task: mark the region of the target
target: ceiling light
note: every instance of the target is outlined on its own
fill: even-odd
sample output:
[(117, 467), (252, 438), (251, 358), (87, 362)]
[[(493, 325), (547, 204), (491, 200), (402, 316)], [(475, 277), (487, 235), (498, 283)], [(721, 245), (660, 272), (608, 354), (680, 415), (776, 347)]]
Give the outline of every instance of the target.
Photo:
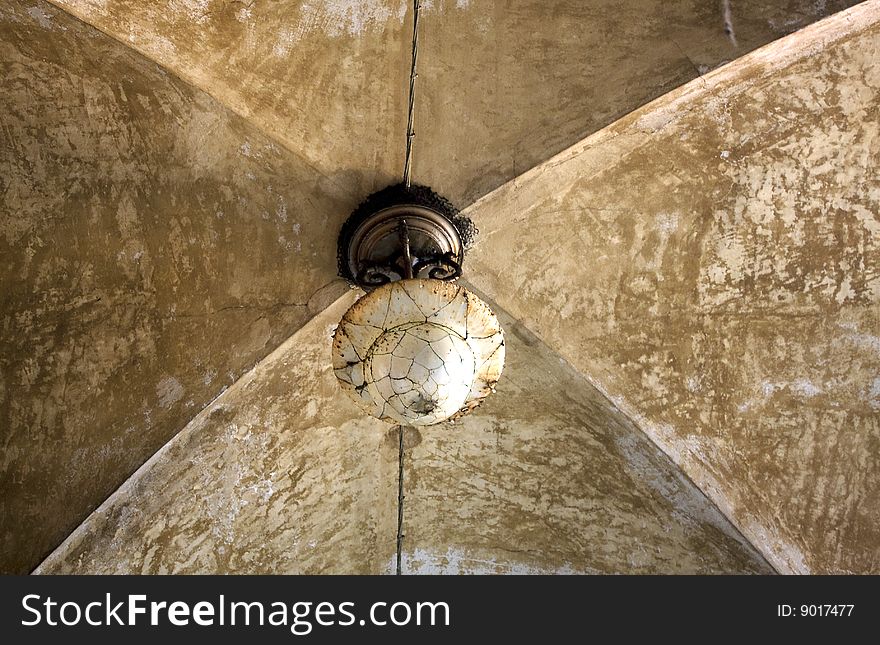
[(452, 282), (460, 276), (465, 246), (474, 234), (474, 227), (447, 203), (425, 187), (409, 187), (393, 186), (370, 197), (347, 221), (339, 238), (339, 261), (341, 274), (368, 292), (348, 310), (336, 330), (333, 342), (333, 368), (343, 388), (369, 414), (392, 423), (415, 426), (427, 426), (460, 416), (475, 408), (494, 388), (504, 364), (504, 336), (497, 318), (488, 305), (465, 288)]

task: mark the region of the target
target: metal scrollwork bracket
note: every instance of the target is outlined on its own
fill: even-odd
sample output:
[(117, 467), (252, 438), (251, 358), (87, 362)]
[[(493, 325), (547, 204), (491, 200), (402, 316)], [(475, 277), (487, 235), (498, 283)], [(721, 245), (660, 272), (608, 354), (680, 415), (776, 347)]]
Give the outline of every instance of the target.
[[(340, 236), (339, 245), (340, 273), (354, 284), (368, 291), (390, 282), (412, 278), (452, 281), (461, 277), (465, 243), (471, 239), (475, 230), (469, 220), (460, 216), (446, 201), (425, 188), (405, 189), (391, 187), (369, 198), (347, 221)], [(462, 226), (467, 238), (462, 239)]]
[(414, 270), (415, 277), (422, 278), (437, 279), (445, 281), (451, 281), (459, 278), (462, 274), (462, 267), (452, 253), (447, 252), (439, 255), (430, 256), (420, 260), (415, 263)]

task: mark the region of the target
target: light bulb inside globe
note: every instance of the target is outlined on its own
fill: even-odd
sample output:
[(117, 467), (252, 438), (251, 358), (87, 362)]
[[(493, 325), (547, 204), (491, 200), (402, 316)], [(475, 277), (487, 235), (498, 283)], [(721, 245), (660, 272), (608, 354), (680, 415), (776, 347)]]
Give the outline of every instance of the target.
[(375, 417), (394, 423), (416, 426), (428, 426), (465, 414), (478, 405), (492, 391), (502, 371), (504, 360), (504, 337), (499, 322), (487, 304), (463, 287), (448, 282), (426, 279), (410, 279), (391, 282), (377, 288), (356, 302), (344, 316), (334, 335), (333, 348), (333, 367), (342, 386), (362, 408)]

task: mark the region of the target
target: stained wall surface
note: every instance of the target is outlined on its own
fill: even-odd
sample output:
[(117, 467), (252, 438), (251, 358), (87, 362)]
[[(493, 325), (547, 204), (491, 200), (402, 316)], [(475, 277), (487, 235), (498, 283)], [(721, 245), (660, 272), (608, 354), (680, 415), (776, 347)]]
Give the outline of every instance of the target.
[(325, 231), (337, 228), (354, 204), (319, 173), (225, 108), (113, 40), (43, 2), (11, 0), (0, 5), (0, 369), (0, 571), (22, 573), (32, 568), (140, 465), (224, 389), (336, 297), (334, 241)]
[[(414, 180), (435, 187), (460, 208), (617, 118), (706, 71), (847, 6), (852, 0), (731, 1), (732, 35), (726, 34), (723, 2), (696, 0), (515, 0), (422, 0), (415, 128)], [(413, 1), (409, 0), (160, 0), (51, 0), (211, 94), (290, 147), (303, 153), (318, 169), (364, 195), (400, 177), (403, 168)]]
[(269, 573), (302, 574), (335, 573), (372, 574), (385, 572), (396, 548), (397, 510), (398, 433), (392, 426), (362, 415), (356, 405), (340, 393), (328, 357), (331, 334), (355, 294), (348, 294), (315, 318), (210, 405), (120, 488), (39, 567), (37, 573)]
[(109, 34), (215, 98), (279, 142), (296, 151), (340, 189), (360, 199), (385, 185), (398, 181), (403, 171), (410, 59), (411, 25), (406, 22), (407, 0), (201, 0), (51, 0), (55, 4)]
[[(327, 357), (331, 332), (355, 297), (351, 293), (320, 314), (215, 401), (142, 468), (37, 569), (39, 573), (393, 573), (396, 565), (398, 458), (398, 429), (367, 416), (341, 391)], [(769, 566), (718, 511), (643, 434), (592, 387), (518, 324), (505, 317), (511, 359), (497, 395), (461, 423), (405, 431), (404, 572), (771, 572)]]
[(769, 573), (773, 570), (731, 524), (646, 436), (599, 392), (524, 327), (502, 312), (501, 321), (506, 333), (507, 362), (496, 391), (475, 412), (451, 423), (406, 431), (405, 440), (404, 511), (402, 573)]
[[(462, 206), (513, 178), (469, 210), (483, 233), (465, 267), (468, 277), (615, 402), (607, 407), (567, 371), (527, 374), (508, 386), (527, 399), (540, 387), (561, 404), (557, 378), (578, 393), (575, 404), (544, 422), (577, 449), (568, 461), (585, 490), (573, 491), (555, 474), (541, 441), (527, 432), (529, 410), (488, 408), (462, 428), (464, 436), (410, 437), (413, 505), (407, 570), (766, 570), (760, 561), (649, 445), (632, 438), (616, 407), (637, 423), (780, 571), (880, 571), (878, 453), (880, 396), (878, 226), (877, 0), (871, 0), (713, 72), (708, 70), (852, 2), (731, 2), (731, 35), (725, 34), (723, 3), (628, 1), (622, 3), (425, 1), (417, 92), (415, 180), (431, 184)], [(386, 469), (389, 435), (332, 434), (333, 424), (361, 424), (316, 380), (282, 405), (282, 374), (255, 376), (259, 393), (230, 412), (205, 406), (336, 297), (335, 237), (342, 219), (367, 192), (396, 179), (402, 167), (411, 14), (408, 0), (346, 1), (9, 0), (0, 9), (0, 394), (0, 571), (27, 572), (142, 463), (190, 421), (230, 443), (229, 463), (189, 434), (158, 456), (44, 564), (44, 571), (389, 571)], [(491, 493), (505, 501), (487, 525), (452, 524), (418, 509), (445, 510), (435, 479), (449, 482), (486, 516)], [(224, 486), (223, 495), (190, 495), (165, 515), (162, 488), (192, 454), (213, 464), (182, 476), (194, 486)], [(541, 494), (479, 476), (488, 461), (511, 475), (553, 477), (560, 492)], [(339, 530), (338, 561), (322, 546), (313, 554), (299, 543), (273, 570), (270, 556), (296, 535), (327, 545)], [(376, 508), (357, 507), (355, 529), (372, 536), (361, 546), (333, 517), (359, 494)], [(589, 482), (581, 461), (595, 458), (598, 443), (606, 446), (601, 479)], [(285, 344), (286, 355), (326, 365), (328, 356)], [(666, 517), (676, 535), (665, 541), (645, 514)], [(315, 426), (336, 437), (327, 445), (301, 439)], [(612, 526), (607, 552), (601, 552), (597, 517)], [(552, 359), (524, 339), (521, 351), (545, 365)], [(268, 429), (281, 428), (294, 447), (277, 448)], [(517, 439), (487, 454), (477, 450), (506, 434)], [(295, 473), (311, 461), (323, 473), (301, 482)], [(631, 486), (622, 499), (611, 495), (612, 481)], [(145, 522), (160, 517), (169, 526), (152, 533)], [(269, 468), (276, 462), (291, 467), (285, 480)], [(557, 533), (541, 535), (534, 527), (549, 521)], [(254, 445), (277, 450), (262, 462)], [(328, 407), (326, 423), (309, 401)], [(461, 461), (457, 484), (449, 454)], [(256, 534), (272, 535), (264, 550)]]
[(462, 207), (633, 110), (692, 79), (822, 17), (854, 4), (851, 0), (820, 2), (811, 0), (729, 1), (731, 34), (725, 33), (724, 3), (720, 0), (508, 0), (434, 0), (424, 16), (419, 54), (418, 103), (413, 177), (436, 188)]
[(647, 432), (722, 509), (779, 570), (798, 572), (880, 572), (880, 209), (880, 66), (880, 4), (870, 1), (777, 42), (672, 93), (619, 121), (477, 203), (469, 212), (483, 233), (469, 260), (470, 278), (590, 379)]

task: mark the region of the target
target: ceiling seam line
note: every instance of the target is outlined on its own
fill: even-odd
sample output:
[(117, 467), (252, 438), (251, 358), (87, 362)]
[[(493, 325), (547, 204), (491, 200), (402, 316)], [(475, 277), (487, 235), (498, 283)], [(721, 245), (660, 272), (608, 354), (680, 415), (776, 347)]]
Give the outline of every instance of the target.
[(403, 533), (404, 501), (404, 426), (400, 425), (398, 428), (398, 493), (397, 524), (396, 549), (396, 564), (395, 575), (402, 575), (402, 547), (404, 535)]

